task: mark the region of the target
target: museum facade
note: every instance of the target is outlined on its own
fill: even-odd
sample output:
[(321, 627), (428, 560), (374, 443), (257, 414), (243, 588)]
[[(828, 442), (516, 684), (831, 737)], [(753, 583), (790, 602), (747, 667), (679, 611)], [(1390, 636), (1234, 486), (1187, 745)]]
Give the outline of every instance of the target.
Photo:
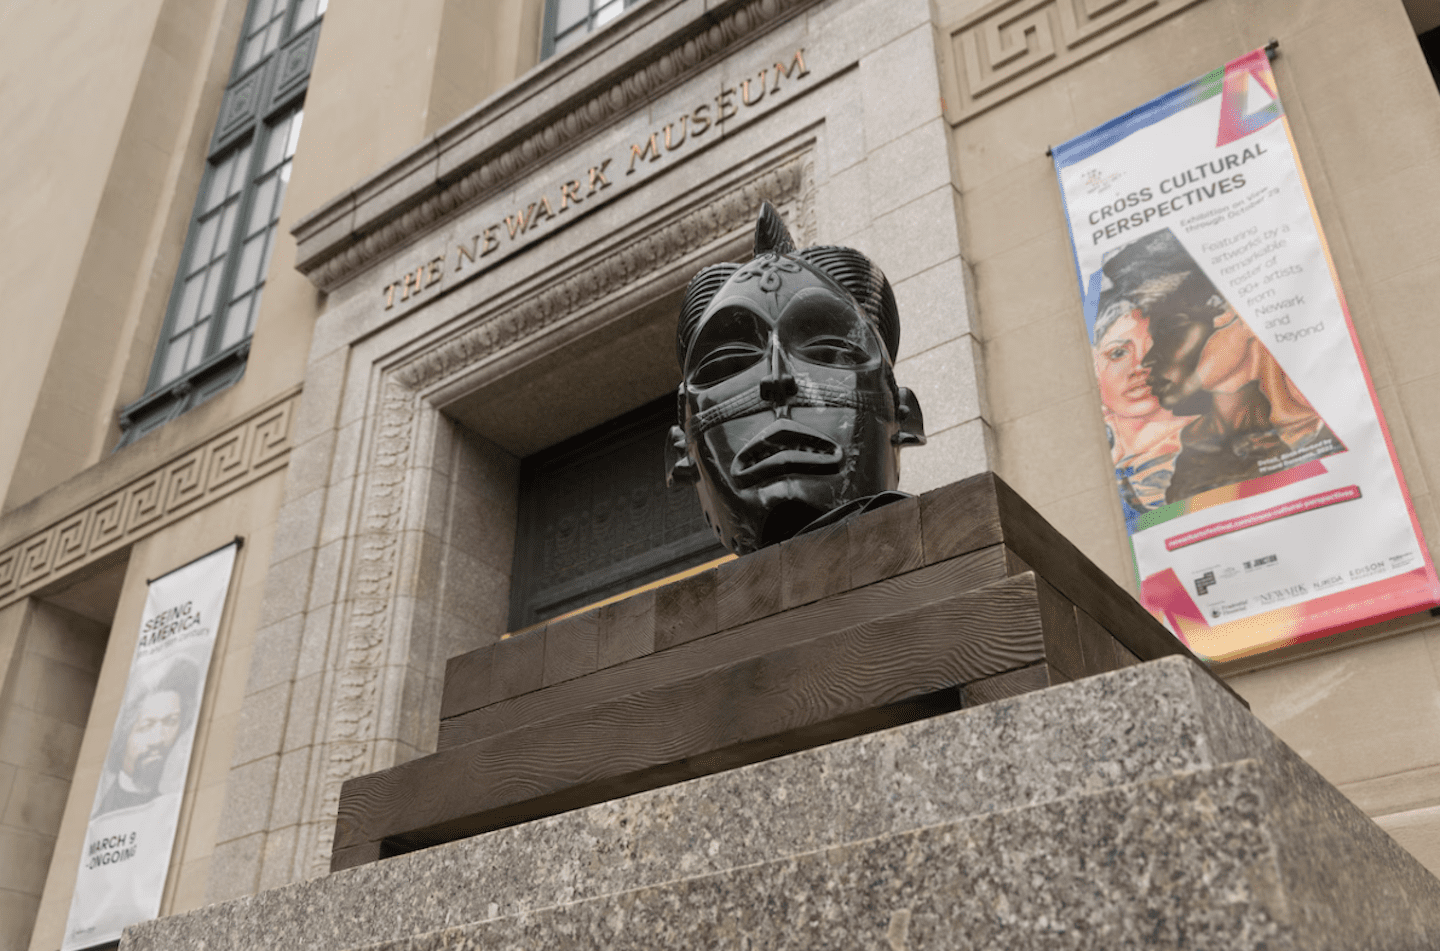
[[(0, 459), (0, 948), (59, 948), (152, 580), (241, 539), (204, 690), (160, 912), (168, 915), (328, 873), (341, 783), (434, 752), (446, 659), (724, 556), (690, 497), (667, 490), (661, 458), (679, 381), (674, 328), (687, 282), (702, 266), (747, 259), (760, 202), (774, 203), (799, 245), (847, 244), (877, 261), (893, 286), (902, 322), (895, 377), (922, 401), (928, 445), (906, 450), (900, 488), (915, 494), (993, 469), (1114, 579), (1138, 594), (1050, 148), (1276, 39), (1272, 68), (1416, 515), (1434, 557), (1440, 526), (1427, 482), (1440, 479), (1439, 326), (1425, 315), (1440, 288), (1440, 94), (1426, 58), (1440, 3), (1332, 0), (1256, 5), (1234, 0), (610, 0), (415, 0), (148, 0), (100, 5), (82, 21), (34, 2), (12, 7), (3, 40), (5, 268), (11, 293)], [(1263, 721), (1433, 871), (1440, 867), (1440, 622), (1424, 611), (1216, 666)]]

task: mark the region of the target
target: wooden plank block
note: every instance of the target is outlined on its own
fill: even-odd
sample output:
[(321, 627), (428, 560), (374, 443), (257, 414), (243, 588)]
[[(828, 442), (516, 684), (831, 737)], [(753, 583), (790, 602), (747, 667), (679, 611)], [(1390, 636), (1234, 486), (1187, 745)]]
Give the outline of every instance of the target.
[(1006, 578), (1003, 551), (998, 546), (752, 622), (736, 629), (689, 642), (598, 671), (593, 675), (522, 696), (507, 699), (441, 721), (438, 748), (445, 749), (598, 704), (780, 646), (824, 636), (866, 620), (895, 614)]
[(1017, 696), (1050, 686), (1049, 671), (1045, 663), (1039, 663), (966, 684), (962, 689), (963, 705), (969, 707)]
[(717, 570), (711, 569), (659, 588), (655, 593), (655, 651), (661, 651), (713, 633), (717, 630), (716, 595)]
[(1027, 563), (1017, 555), (1014, 552), (1009, 546), (1005, 546), (1005, 554), (1008, 574), (1017, 575), (1033, 570)]
[(1136, 662), (1117, 640), (1087, 613), (1078, 609), (1075, 611), (1083, 658), (1084, 675), (1089, 675), (1118, 669)]
[(782, 609), (782, 572), (780, 547), (773, 545), (716, 567), (716, 589), (717, 629), (723, 630), (776, 613)]
[(442, 691), (441, 714), (442, 719), (484, 706), (491, 702), (491, 686), (494, 644), (448, 658)]
[(782, 582), (781, 604), (786, 610), (851, 589), (851, 558), (848, 546), (850, 536), (844, 523), (803, 534), (779, 544)]
[(852, 585), (857, 587), (869, 584), (920, 568), (925, 565), (921, 529), (919, 498), (911, 498), (895, 502), (845, 522), (849, 534), (848, 549)]
[(470, 834), (533, 814), (535, 800), (564, 794), (564, 803), (591, 802), (673, 781), (705, 754), (710, 768), (751, 762), (750, 752), (732, 759), (719, 751), (852, 716), (852, 728), (866, 724), (865, 712), (1044, 660), (1041, 625), (1034, 575), (1008, 579), (905, 612), (856, 624), (825, 637), (783, 647), (546, 721), (417, 759), (388, 770), (350, 780), (342, 788), (335, 849), (412, 835), (411, 844), (427, 844), (437, 835)]
[(1044, 634), (1046, 662), (1072, 680), (1088, 675), (1079, 635), (1074, 605), (1044, 580), (1040, 578), (1036, 583)]
[(375, 862), (389, 856), (382, 841), (368, 841), (345, 848), (337, 848), (332, 852), (330, 868), (331, 873), (341, 870)]
[(1132, 597), (1045, 520), (1011, 488), (993, 474), (988, 474), (991, 479), (999, 506), (1005, 544), (1080, 610), (1086, 612), (1115, 637), (1125, 649), (1142, 661), (1177, 654), (1190, 657), (1248, 709), (1249, 704), (1219, 678)]
[(986, 472), (925, 493), (919, 499), (924, 561), (928, 565), (1000, 543), (1004, 541), (995, 486), (998, 480), (993, 473)]
[(641, 593), (601, 608), (597, 648), (597, 669), (607, 667), (651, 653), (655, 647), (656, 598), (654, 590)]
[(550, 686), (596, 671), (600, 609), (593, 609), (572, 616), (550, 622), (546, 627), (543, 669), (543, 686)]
[(995, 477), (993, 483), (1001, 511), (1006, 545), (1072, 602), (1088, 613), (1140, 657), (1148, 660), (1176, 654), (1189, 654), (1188, 650), (1107, 575), (1091, 562), (1004, 482)]
[(541, 628), (504, 639), (494, 644), (490, 695), (493, 702), (527, 693), (539, 689), (543, 683), (545, 636), (545, 629)]

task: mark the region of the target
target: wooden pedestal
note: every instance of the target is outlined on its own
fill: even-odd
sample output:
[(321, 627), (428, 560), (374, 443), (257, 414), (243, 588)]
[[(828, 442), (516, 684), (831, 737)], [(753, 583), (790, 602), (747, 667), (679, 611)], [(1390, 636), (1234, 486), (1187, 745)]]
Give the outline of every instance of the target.
[(1189, 650), (993, 474), (984, 474), (775, 546), (683, 580), (450, 659), (446, 669), (438, 752), (343, 784), (332, 861), (333, 871), (910, 721)]

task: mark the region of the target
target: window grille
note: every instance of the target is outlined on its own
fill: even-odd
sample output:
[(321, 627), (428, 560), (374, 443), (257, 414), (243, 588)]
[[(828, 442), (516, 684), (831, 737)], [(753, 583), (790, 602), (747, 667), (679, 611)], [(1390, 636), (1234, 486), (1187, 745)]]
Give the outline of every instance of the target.
[(277, 230), (281, 206), (303, 118), (303, 104), (326, 0), (250, 0), (228, 87), (225, 92), (145, 396), (121, 411), (122, 447), (236, 382), (243, 374)]

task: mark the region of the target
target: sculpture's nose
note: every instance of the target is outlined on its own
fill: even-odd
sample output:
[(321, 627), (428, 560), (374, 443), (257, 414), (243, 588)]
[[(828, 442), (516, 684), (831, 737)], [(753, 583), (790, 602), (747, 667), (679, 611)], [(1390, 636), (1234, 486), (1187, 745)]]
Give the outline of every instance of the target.
[(760, 384), (760, 395), (761, 399), (778, 407), (785, 404), (798, 393), (798, 386), (782, 350), (776, 343), (772, 341), (769, 357), (769, 369)]

